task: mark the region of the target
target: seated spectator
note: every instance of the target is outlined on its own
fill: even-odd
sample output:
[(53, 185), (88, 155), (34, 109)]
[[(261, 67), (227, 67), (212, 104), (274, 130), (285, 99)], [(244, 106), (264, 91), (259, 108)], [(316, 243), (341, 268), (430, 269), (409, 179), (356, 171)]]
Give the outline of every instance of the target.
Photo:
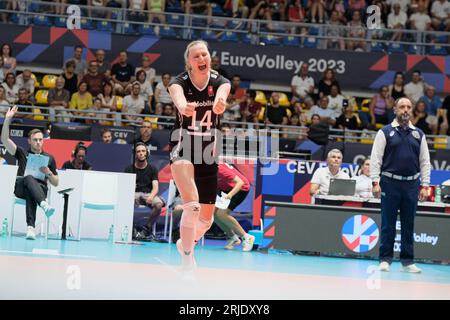
[[(393, 6), (393, 11), (388, 15), (388, 19), (387, 26), (390, 29), (397, 29), (395, 30), (405, 29), (408, 17), (407, 16), (406, 12), (401, 11), (401, 7), (399, 3), (395, 3)], [(399, 31), (395, 31), (392, 36), (391, 41), (401, 41), (403, 33)]]
[(98, 68), (98, 73), (103, 74), (109, 79), (111, 76), (111, 63), (105, 60), (105, 51), (102, 49), (98, 49), (95, 54), (95, 56)]
[(322, 40), (325, 42), (324, 47), (327, 49), (336, 49), (345, 50), (345, 44), (344, 40), (345, 32), (344, 28), (341, 28), (343, 25), (337, 10), (332, 11), (332, 12), (326, 28), (326, 35), (330, 38)]
[(6, 92), (4, 87), (2, 86), (0, 86), (0, 118), (4, 118), (8, 109), (10, 105), (10, 104), (6, 99)]
[(88, 16), (90, 17), (107, 19), (111, 19), (111, 10), (106, 10), (107, 4), (108, 0), (87, 0), (87, 2), (88, 8), (87, 6)]
[[(69, 106), (69, 102), (71, 97), (69, 91), (64, 89), (65, 81), (61, 76), (57, 78), (55, 88), (50, 89), (48, 95), (48, 101), (49, 107), (54, 108), (56, 116), (56, 120), (59, 122), (70, 122), (70, 115), (67, 111)], [(53, 119), (50, 120), (54, 121)]]
[(238, 121), (241, 118), (240, 113), (240, 103), (246, 99), (246, 89), (241, 87), (241, 79), (239, 75), (234, 75), (232, 78), (232, 84), (231, 88), (230, 93), (227, 100), (228, 105), (226, 110), (223, 115), (224, 120)]
[[(415, 126), (420, 129), (426, 134), (432, 134), (432, 126), (429, 122), (429, 117), (426, 111), (426, 105), (424, 101), (420, 101), (416, 103), (411, 119), (411, 123)], [(435, 124), (435, 121), (432, 116), (432, 123)]]
[(78, 89), (78, 85), (80, 78), (74, 71), (75, 71), (76, 64), (74, 60), (69, 60), (65, 63), (65, 67), (63, 72), (61, 76), (65, 79), (65, 84), (64, 88), (69, 91), (69, 92), (72, 96)]
[(372, 180), (370, 177), (370, 158), (365, 158), (358, 172), (358, 173), (359, 174), (351, 179), (356, 180), (355, 195), (355, 196), (363, 198), (373, 198), (374, 196), (372, 192)]
[(184, 2), (184, 11), (186, 14), (207, 15), (208, 17), (208, 24), (212, 23), (211, 22), (212, 12), (212, 7), (209, 1), (203, 0), (188, 0)]
[(221, 75), (227, 79), (229, 79), (228, 73), (224, 70), (221, 66), (220, 58), (216, 55), (213, 55), (211, 59), (211, 69), (217, 72)]
[(282, 129), (283, 133), (282, 137), (287, 139), (302, 140), (306, 138), (307, 136), (306, 128), (301, 128), (302, 125), (300, 121), (300, 115), (295, 113), (294, 113), (288, 121), (288, 126), (290, 127), (283, 127)]
[(115, 89), (116, 94), (121, 95), (127, 94), (131, 89), (131, 85), (135, 80), (134, 73), (135, 75), (135, 69), (132, 65), (128, 63), (128, 56), (126, 51), (121, 51), (119, 54), (119, 62), (113, 65), (111, 71), (113, 81), (115, 85), (114, 89)]
[(424, 102), (426, 106), (426, 112), (428, 116), (427, 121), (430, 125), (434, 135), (440, 134), (445, 135), (448, 129), (448, 124), (446, 114), (446, 110), (442, 108), (442, 103), (440, 98), (435, 95), (435, 87), (428, 85), (430, 86), (426, 86), (425, 95), (419, 99), (419, 102)]
[(147, 18), (144, 12), (145, 6), (145, 1), (143, 0), (130, 0), (128, 1), (129, 7), (128, 6), (129, 11), (127, 12), (128, 20), (140, 22), (144, 22), (148, 19)]
[(285, 108), (280, 106), (279, 102), (280, 96), (278, 92), (273, 92), (271, 96), (272, 99), (272, 103), (267, 106), (267, 117), (265, 121), (266, 126), (269, 125), (273, 124), (278, 125), (286, 125), (288, 122), (288, 116)]
[(390, 96), (394, 99), (395, 102), (398, 98), (405, 97), (404, 89), (405, 83), (405, 78), (403, 73), (401, 72), (396, 72), (394, 79), (393, 84), (389, 85), (389, 92)]
[(436, 0), (438, 1), (433, 1), (430, 12), (431, 12), (432, 18), (432, 23), (434, 30), (444, 30), (449, 31), (450, 25), (450, 3), (446, 0)]
[(87, 83), (89, 94), (90, 92), (93, 97), (95, 97), (100, 94), (103, 90), (103, 86), (108, 80), (108, 78), (103, 74), (98, 72), (98, 67), (97, 62), (94, 60), (89, 63), (88, 71), (84, 76), (81, 81)]
[(316, 114), (320, 116), (321, 123), (322, 122), (324, 122), (332, 126), (336, 123), (335, 115), (335, 111), (330, 109), (328, 109), (329, 100), (327, 96), (323, 96), (323, 97), (319, 99), (319, 105), (312, 108), (310, 112), (312, 114)]
[(379, 94), (375, 95), (372, 99), (369, 107), (369, 111), (371, 119), (371, 128), (374, 130), (376, 123), (385, 124), (391, 123), (395, 116), (393, 112), (394, 101), (389, 94), (389, 90), (387, 86), (382, 86), (379, 91)]
[(5, 78), (5, 74), (6, 74), (4, 67), (3, 57), (1, 55), (0, 58), (0, 84), (4, 82)]
[(432, 29), (431, 22), (432, 22), (430, 17), (427, 12), (427, 8), (421, 3), (419, 3), (418, 8), (418, 12), (412, 14), (409, 19), (410, 27), (411, 29), (419, 31), (431, 31)]
[(268, 0), (269, 10), (270, 10), (270, 14), (273, 20), (284, 21), (286, 21), (286, 12), (287, 8), (288, 0)]
[[(351, 105), (347, 103), (345, 107), (344, 105), (344, 113), (339, 116), (336, 121), (336, 127), (342, 130), (348, 129), (349, 130), (358, 130), (359, 128), (359, 124), (358, 117), (353, 113), (353, 109)], [(349, 135), (356, 136), (356, 133), (347, 133), (346, 131), (345, 135), (347, 136)]]
[[(117, 98), (113, 93), (113, 87), (111, 83), (112, 82), (105, 82), (103, 86), (103, 91), (97, 96), (101, 101), (101, 110), (103, 111), (116, 112), (117, 110)], [(108, 114), (107, 118), (111, 119), (115, 118), (113, 114)]]
[(404, 93), (406, 97), (410, 99), (413, 105), (419, 101), (419, 100), (424, 94), (425, 85), (426, 85), (421, 76), (421, 72), (419, 70), (415, 70), (412, 75), (412, 81), (405, 85), (404, 89)]
[(1, 50), (2, 55), (3, 59), (3, 67), (5, 74), (8, 73), (13, 73), (15, 76), (16, 71), (16, 67), (17, 61), (16, 63), (16, 58), (12, 56), (12, 50), (10, 45), (6, 43), (2, 45)]
[(92, 107), (87, 111), (89, 111), (85, 116), (90, 118), (92, 119), (87, 119), (86, 118), (85, 123), (90, 124), (99, 123), (97, 124), (104, 125), (112, 125), (111, 121), (107, 121), (108, 117), (108, 114), (101, 113), (97, 113), (94, 111), (102, 111), (102, 102), (100, 98), (96, 97), (94, 97)]
[(249, 9), (247, 5), (245, 0), (225, 0), (223, 7), (226, 12), (231, 13), (232, 18), (236, 18), (239, 17), (243, 19), (247, 18), (249, 13)]
[(352, 39), (347, 41), (347, 49), (353, 51), (366, 51), (366, 41), (365, 43), (366, 32), (361, 19), (361, 15), (359, 11), (353, 11), (352, 18), (347, 25), (349, 27), (347, 36)]
[(108, 144), (112, 143), (112, 131), (110, 129), (106, 128), (105, 128), (101, 130), (101, 134), (102, 142)]
[[(19, 108), (18, 109), (19, 112), (24, 112), (33, 113), (33, 103), (29, 98), (29, 94), (27, 90), (23, 88), (18, 89), (18, 98), (16, 102), (16, 104)], [(29, 114), (23, 115), (17, 114), (16, 117), (20, 118), (33, 119), (33, 114)], [(31, 106), (29, 107), (23, 107), (25, 106)]]
[(333, 85), (337, 86), (338, 92), (339, 95), (341, 91), (339, 83), (336, 79), (335, 73), (333, 69), (331, 69), (327, 68), (323, 73), (318, 85), (319, 97), (325, 96), (329, 96), (331, 93), (331, 89)]
[(318, 194), (323, 195), (327, 195), (329, 191), (330, 182), (331, 178), (338, 179), (350, 179), (349, 175), (341, 169), (341, 165), (343, 160), (343, 156), (341, 151), (337, 149), (332, 149), (328, 154), (327, 158), (327, 162), (328, 166), (319, 168), (315, 171), (311, 180), (310, 191), (310, 195), (314, 196)]
[(292, 1), (288, 8), (288, 21), (291, 22), (301, 23), (305, 21), (306, 18), (306, 14), (302, 4), (302, 0), (294, 0), (296, 1)]
[(14, 104), (16, 101), (18, 97), (19, 86), (16, 83), (16, 78), (14, 74), (12, 73), (7, 73), (5, 77), (5, 81), (1, 84), (5, 90), (6, 98), (6, 99), (10, 104)]
[(155, 82), (156, 73), (155, 69), (151, 67), (151, 63), (149, 57), (145, 55), (143, 55), (142, 58), (142, 66), (135, 69), (135, 75), (137, 78), (137, 73), (142, 70), (145, 72), (146, 76), (146, 81), (152, 86), (152, 90)]
[(64, 170), (70, 169), (75, 170), (92, 170), (92, 168), (91, 164), (86, 161), (87, 149), (83, 142), (79, 142), (73, 151), (71, 156), (72, 160), (69, 160), (64, 163), (61, 169)]
[(291, 104), (298, 100), (301, 102), (303, 102), (305, 98), (311, 96), (314, 90), (314, 79), (309, 76), (309, 67), (307, 63), (303, 63), (298, 74), (293, 77), (291, 81), (291, 87), (292, 97)]
[(166, 21), (165, 14), (164, 16), (165, 8), (165, 0), (147, 0), (147, 10), (149, 11), (148, 18), (148, 23), (152, 23), (154, 21), (155, 17), (160, 21), (158, 22), (164, 24)]
[(172, 98), (168, 92), (168, 86), (171, 80), (171, 76), (170, 73), (163, 73), (162, 76), (162, 81), (158, 83), (155, 89), (155, 95), (154, 93), (155, 103), (155, 109), (159, 107), (160, 109), (165, 104), (173, 104)]
[(132, 86), (131, 94), (124, 97), (123, 102), (123, 107), (122, 111), (124, 114), (125, 119), (132, 121), (142, 121), (142, 117), (138, 116), (143, 112), (145, 106), (145, 102), (140, 93), (140, 84), (136, 81)]
[(140, 95), (144, 101), (144, 106), (145, 114), (153, 113), (153, 111), (151, 107), (152, 103), (153, 93), (152, 84), (151, 86), (150, 82), (146, 81), (146, 74), (144, 70), (141, 70), (136, 73), (136, 79), (140, 86)]
[(315, 24), (318, 20), (318, 23), (322, 24), (324, 20), (325, 6), (325, 2), (321, 0), (308, 0), (308, 5), (307, 3), (308, 11), (310, 14), (310, 21)]
[(349, 21), (351, 18), (352, 20), (353, 13), (357, 11), (358, 13), (359, 11), (360, 16), (363, 17), (365, 13), (366, 5), (367, 5), (365, 0), (348, 0), (348, 4), (347, 11)]
[[(87, 87), (88, 87), (87, 83), (82, 81), (78, 86), (78, 91), (72, 95), (69, 105), (69, 109), (71, 110), (73, 115), (77, 117), (85, 117), (87, 113), (78, 111), (85, 111), (91, 108), (93, 104), (93, 99), (91, 94), (87, 91)], [(75, 119), (74, 122), (80, 122), (85, 123), (85, 119)]]
[(25, 69), (21, 74), (16, 77), (16, 82), (19, 87), (19, 88), (23, 88), (27, 90), (31, 96), (28, 98), (32, 99), (34, 97), (35, 83), (34, 79), (32, 78), (32, 74), (30, 70), (29, 69)]
[(173, 105), (169, 104), (167, 104), (163, 106), (163, 110), (161, 115), (164, 116), (169, 117), (173, 117), (171, 118), (161, 118), (161, 121), (165, 123), (160, 125), (157, 127), (161, 130), (171, 130), (173, 127), (175, 123), (174, 112), (175, 111)]
[(248, 31), (252, 32), (256, 32), (255, 24), (251, 21), (254, 20), (266, 20), (267, 22), (266, 26), (268, 30), (273, 30), (273, 28), (271, 12), (269, 5), (268, 0), (257, 0), (253, 1), (255, 4), (252, 8), (250, 12), (250, 15), (248, 19), (250, 20), (248, 27)]
[(126, 168), (124, 172), (136, 174), (135, 200), (134, 203), (135, 206), (145, 205), (151, 209), (148, 221), (143, 230), (144, 238), (139, 240), (150, 240), (152, 227), (161, 213), (161, 209), (165, 206), (164, 200), (158, 195), (159, 189), (158, 171), (149, 161), (150, 152), (145, 144), (141, 143), (137, 143), (135, 146), (134, 155), (134, 163)]
[(391, 12), (394, 11), (394, 6), (395, 4), (399, 4), (400, 6), (400, 10), (406, 14), (407, 13), (409, 9), (409, 4), (410, 6), (411, 2), (410, 0), (386, 0), (386, 2), (391, 8)]
[(151, 151), (156, 151), (161, 149), (161, 146), (158, 141), (155, 140), (152, 136), (152, 124), (150, 121), (146, 121), (144, 120), (141, 124), (139, 130), (139, 138), (136, 139), (134, 144), (141, 143), (145, 144), (149, 149)]
[(308, 139), (319, 145), (327, 145), (329, 141), (329, 136), (330, 126), (325, 122), (321, 121), (321, 117), (317, 114), (313, 114), (311, 117), (311, 122), (306, 130)]
[[(328, 97), (329, 103), (328, 101), (328, 106), (327, 108), (334, 111), (334, 118), (336, 119), (341, 116), (343, 112), (344, 104), (345, 97), (339, 93), (339, 89), (337, 85), (332, 85), (330, 94)], [(348, 99), (347, 101), (346, 101), (348, 106)]]
[[(244, 123), (249, 123), (258, 124), (259, 122), (258, 118), (261, 107), (262, 107), (260, 103), (255, 101), (256, 95), (256, 91), (252, 90), (251, 90), (246, 93), (245, 100), (240, 103), (240, 109), (241, 119), (240, 121)], [(245, 126), (247, 125), (243, 125), (243, 127)]]
[(64, 64), (66, 67), (68, 61), (73, 61), (75, 62), (75, 66), (74, 73), (80, 76), (81, 78), (85, 73), (87, 68), (87, 64), (86, 60), (82, 59), (83, 50), (83, 46), (76, 46), (74, 50), (74, 56), (66, 61)]
[(328, 6), (327, 10), (331, 13), (330, 16), (333, 15), (333, 12), (336, 12), (337, 20), (343, 24), (346, 24), (347, 20), (346, 15), (346, 6), (343, 0), (333, 0), (329, 2), (328, 1)]

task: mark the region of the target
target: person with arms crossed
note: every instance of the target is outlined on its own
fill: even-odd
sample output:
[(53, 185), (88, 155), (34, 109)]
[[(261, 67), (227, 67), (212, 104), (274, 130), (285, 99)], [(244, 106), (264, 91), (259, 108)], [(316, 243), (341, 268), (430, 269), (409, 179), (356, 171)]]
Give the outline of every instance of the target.
[(184, 204), (180, 227), (180, 238), (177, 242), (177, 248), (182, 258), (182, 264), (186, 271), (195, 267), (195, 261), (193, 256), (195, 243), (200, 240), (213, 223), (214, 204), (216, 199), (218, 163), (217, 162), (216, 135), (219, 124), (219, 116), (225, 111), (227, 98), (230, 92), (231, 86), (228, 80), (211, 69), (211, 56), (206, 42), (199, 40), (189, 43), (184, 54), (186, 70), (171, 81), (168, 89), (174, 103), (178, 110), (174, 127), (170, 139), (170, 158), (172, 174), (178, 188)]
[[(400, 98), (395, 103), (394, 111), (396, 116), (392, 123), (385, 126), (377, 132), (371, 153), (370, 174), (373, 184), (372, 192), (377, 197), (381, 197), (381, 226), (379, 259), (380, 261), (379, 270), (388, 272), (393, 259), (393, 251), (396, 234), (396, 224), (398, 211), (400, 210), (401, 232), (401, 245), (400, 260), (402, 264), (401, 272), (421, 273), (421, 269), (414, 264), (414, 222), (417, 206), (417, 200), (424, 201), (427, 197), (430, 180), (430, 157), (425, 134), (411, 123), (412, 111), (412, 101), (407, 98)], [(420, 184), (424, 187), (419, 193)]]
[[(1, 142), (9, 153), (16, 158), (19, 166), (14, 193), (18, 198), (26, 199), (26, 214), (27, 230), (26, 239), (35, 240), (35, 234), (34, 230), (36, 218), (37, 204), (42, 208), (47, 217), (52, 216), (56, 212), (54, 208), (50, 206), (46, 200), (46, 196), (48, 191), (47, 180), (54, 186), (58, 186), (59, 178), (56, 169), (56, 163), (53, 156), (43, 151), (43, 133), (38, 129), (34, 129), (29, 132), (29, 137), (28, 142), (30, 145), (30, 150), (26, 151), (11, 140), (9, 136), (9, 128), (11, 121), (18, 109), (16, 105), (9, 109), (6, 114), (1, 134)], [(31, 175), (24, 176), (26, 169), (28, 158), (32, 154), (41, 155), (49, 158), (48, 165), (40, 167), (40, 172), (44, 174), (44, 180), (38, 179)]]

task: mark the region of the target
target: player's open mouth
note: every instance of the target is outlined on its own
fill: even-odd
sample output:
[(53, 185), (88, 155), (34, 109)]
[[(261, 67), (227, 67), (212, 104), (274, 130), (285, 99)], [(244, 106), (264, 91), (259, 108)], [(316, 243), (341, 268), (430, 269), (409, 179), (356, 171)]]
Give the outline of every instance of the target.
[(206, 65), (201, 65), (200, 67), (199, 65), (199, 70), (203, 71), (204, 70), (206, 69)]

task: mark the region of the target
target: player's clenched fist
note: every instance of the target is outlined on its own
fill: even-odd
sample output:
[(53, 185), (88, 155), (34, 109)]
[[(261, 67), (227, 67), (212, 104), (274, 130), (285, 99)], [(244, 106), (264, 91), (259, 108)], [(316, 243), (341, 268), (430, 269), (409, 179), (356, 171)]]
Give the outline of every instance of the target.
[(223, 98), (219, 98), (218, 100), (213, 107), (213, 112), (216, 114), (221, 114), (225, 111), (226, 107), (226, 103)]
[(183, 115), (188, 117), (192, 117), (192, 116), (194, 112), (196, 107), (197, 107), (197, 103), (193, 102), (188, 102), (185, 107), (180, 110), (182, 114)]

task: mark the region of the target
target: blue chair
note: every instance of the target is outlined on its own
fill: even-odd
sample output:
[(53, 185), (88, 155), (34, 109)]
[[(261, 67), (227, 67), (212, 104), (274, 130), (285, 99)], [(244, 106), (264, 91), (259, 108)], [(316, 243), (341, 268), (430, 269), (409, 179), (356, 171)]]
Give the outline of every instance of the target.
[(416, 45), (410, 45), (408, 48), (408, 53), (411, 54), (419, 54), (419, 47)]
[(202, 18), (192, 18), (192, 26), (197, 27), (205, 27), (207, 23), (206, 19)]
[(59, 17), (54, 20), (54, 24), (56, 27), (65, 28), (67, 25), (66, 18), (64, 17)]
[(430, 55), (444, 55), (444, 56), (448, 54), (446, 48), (439, 45), (433, 45), (435, 46), (431, 46), (428, 51)]
[(278, 39), (272, 35), (265, 35), (261, 37), (260, 38), (260, 42), (264, 43), (266, 45), (278, 45), (280, 44)]
[(234, 20), (227, 22), (227, 29), (240, 30), (241, 30), (245, 27), (246, 23), (247, 22), (242, 21)]
[[(14, 229), (14, 223), (15, 209), (16, 205), (24, 206), (25, 208), (26, 204), (26, 200), (15, 196), (14, 199), (12, 206), (12, 211), (11, 209), (12, 214), (10, 230), (9, 236), (11, 237)], [(46, 230), (45, 234), (46, 240), (48, 237), (50, 222), (50, 217), (46, 217)], [(37, 209), (38, 210), (42, 210), (38, 204)]]
[(108, 21), (99, 21), (97, 24), (97, 29), (98, 31), (107, 32), (113, 32), (114, 29), (112, 23)]
[(371, 42), (370, 47), (371, 52), (384, 52), (384, 47), (382, 43), (376, 42)]
[(300, 42), (298, 37), (292, 36), (288, 36), (283, 38), (283, 45), (287, 46), (291, 46), (296, 47), (300, 46)]
[(319, 33), (319, 28), (315, 27), (309, 27), (308, 34), (311, 35), (318, 35)]
[(311, 37), (307, 37), (304, 42), (304, 47), (307, 48), (314, 48), (314, 49), (318, 47), (318, 42), (316, 38)]
[(217, 34), (215, 32), (208, 29), (201, 32), (201, 39), (205, 40), (206, 41), (213, 40), (217, 40)]
[(123, 24), (123, 32), (126, 34), (135, 34), (136, 32), (133, 25), (127, 22)]
[(159, 35), (160, 37), (171, 38), (176, 38), (177, 36), (177, 34), (174, 28), (167, 26), (163, 26), (165, 27), (160, 28)]
[(168, 5), (166, 11), (169, 12), (182, 13), (184, 12), (182, 6), (181, 8), (181, 3), (178, 1), (176, 1), (169, 4)]
[(221, 6), (220, 6), (216, 3), (211, 3), (212, 13), (215, 16), (224, 16), (226, 15)]
[(248, 44), (252, 44), (253, 38), (252, 34), (248, 33), (245, 33), (242, 38), (242, 42)]
[(93, 30), (95, 29), (91, 21), (86, 19), (81, 19), (80, 21), (80, 25), (81, 29), (89, 30)]
[(387, 48), (387, 52), (390, 54), (395, 53), (404, 53), (404, 49), (403, 45), (396, 43), (390, 43)]
[(440, 36), (436, 36), (436, 42), (439, 43), (447, 43), (448, 41), (448, 36), (446, 35), (438, 35)]
[(52, 24), (50, 20), (47, 16), (41, 15), (36, 15), (38, 16), (34, 16), (33, 21), (34, 25), (39, 26), (52, 26)]
[(138, 31), (140, 34), (147, 35), (152, 35), (152, 36), (156, 35), (153, 27), (149, 25), (145, 24), (141, 24), (139, 25), (138, 26)]
[(167, 20), (168, 24), (173, 25), (184, 25), (184, 17), (180, 15), (172, 14), (167, 16)]
[(235, 42), (235, 43), (239, 42), (239, 39), (237, 33), (231, 31), (227, 31), (221, 36), (220, 41), (225, 42)]
[(29, 12), (40, 12), (39, 4), (35, 3), (34, 4), (33, 2), (29, 4), (28, 9)]

